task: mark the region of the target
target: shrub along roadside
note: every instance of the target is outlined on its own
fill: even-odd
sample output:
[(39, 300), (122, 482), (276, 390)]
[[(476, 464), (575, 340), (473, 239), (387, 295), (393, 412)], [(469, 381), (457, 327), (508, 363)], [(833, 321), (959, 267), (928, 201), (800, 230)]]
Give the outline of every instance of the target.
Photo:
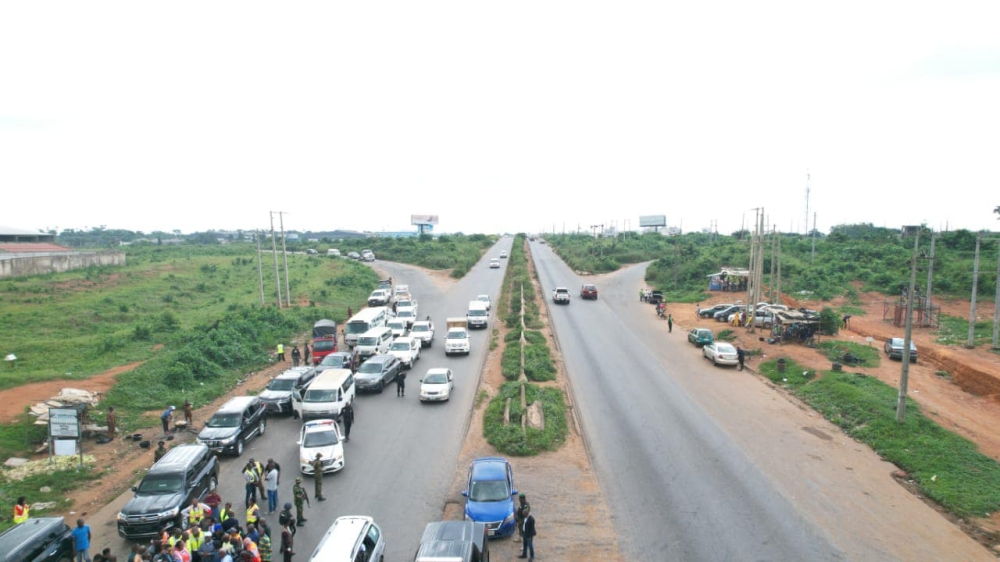
[[(560, 388), (545, 387), (523, 382), (507, 382), (501, 388), (498, 394), (490, 402), (484, 414), (484, 436), (489, 443), (503, 453), (520, 456), (530, 456), (546, 450), (556, 450), (565, 441), (567, 433), (566, 408)], [(521, 420), (525, 413), (520, 404), (520, 392), (522, 385), (525, 390), (526, 403), (530, 406), (539, 400), (544, 414), (545, 426), (543, 430), (527, 427), (522, 431)], [(504, 411), (508, 399), (510, 399), (510, 425), (504, 425)]]
[(804, 369), (793, 362), (787, 360), (785, 372), (778, 372), (776, 360), (760, 364), (760, 372), (776, 383), (782, 385), (852, 437), (871, 446), (882, 458), (899, 466), (911, 476), (925, 495), (961, 517), (983, 517), (1000, 509), (1000, 463), (978, 452), (975, 444), (941, 427), (923, 415), (918, 404), (908, 399), (906, 420), (903, 425), (894, 421), (898, 390), (874, 378), (842, 371), (824, 371), (821, 377), (812, 379), (802, 375)]
[(336, 241), (337, 247), (345, 254), (349, 251), (359, 252), (363, 249), (371, 249), (379, 259), (411, 264), (436, 270), (452, 269), (451, 276), (455, 278), (461, 278), (480, 260), (484, 252), (497, 242), (496, 235), (475, 234), (467, 235), (459, 233), (434, 237), (428, 234), (405, 238), (387, 237), (365, 238), (351, 238)]

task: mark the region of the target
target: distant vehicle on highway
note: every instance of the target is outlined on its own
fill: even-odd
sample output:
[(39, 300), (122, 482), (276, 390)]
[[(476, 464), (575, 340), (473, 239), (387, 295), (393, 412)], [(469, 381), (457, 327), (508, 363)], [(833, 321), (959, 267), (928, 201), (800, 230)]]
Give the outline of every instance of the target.
[(580, 299), (589, 299), (598, 300), (598, 290), (595, 284), (585, 284), (581, 286)]
[(489, 267), (493, 269), (500, 268), (500, 263), (499, 259), (495, 258), (492, 258), (489, 263)]
[(556, 304), (570, 304), (570, 293), (567, 287), (557, 287), (553, 292), (553, 302)]
[(446, 401), (450, 400), (450, 395), (454, 387), (453, 373), (450, 369), (444, 368), (433, 368), (428, 370), (424, 376), (420, 381), (419, 397), (420, 401)]

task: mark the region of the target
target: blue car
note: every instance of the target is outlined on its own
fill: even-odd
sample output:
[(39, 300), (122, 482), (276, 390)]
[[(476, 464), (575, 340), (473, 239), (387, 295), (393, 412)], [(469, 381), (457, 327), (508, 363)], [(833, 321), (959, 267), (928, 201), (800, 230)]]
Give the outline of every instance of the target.
[(516, 530), (515, 513), (515, 498), (519, 492), (514, 488), (512, 467), (506, 459), (498, 457), (483, 457), (473, 461), (468, 469), (467, 487), (461, 494), (467, 498), (465, 510), (466, 520), (485, 524), (488, 538), (512, 535)]

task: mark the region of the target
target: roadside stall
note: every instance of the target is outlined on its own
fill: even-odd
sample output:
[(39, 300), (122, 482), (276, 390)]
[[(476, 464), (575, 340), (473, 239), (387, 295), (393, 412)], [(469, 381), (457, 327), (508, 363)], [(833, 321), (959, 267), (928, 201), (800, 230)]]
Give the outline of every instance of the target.
[(774, 314), (774, 324), (772, 328), (772, 336), (768, 339), (769, 343), (779, 343), (792, 342), (803, 343), (810, 347), (818, 343), (820, 332), (820, 319), (817, 312), (805, 310), (789, 310), (787, 311), (779, 311)]
[(750, 273), (748, 269), (742, 269), (736, 268), (724, 267), (718, 272), (705, 276), (709, 279), (708, 286), (709, 291), (737, 292), (746, 290)]

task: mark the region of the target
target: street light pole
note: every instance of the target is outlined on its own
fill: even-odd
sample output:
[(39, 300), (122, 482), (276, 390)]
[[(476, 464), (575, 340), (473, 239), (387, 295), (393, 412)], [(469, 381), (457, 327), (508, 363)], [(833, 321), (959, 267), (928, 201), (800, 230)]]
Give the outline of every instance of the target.
[(974, 262), (972, 289), (970, 311), (970, 316), (968, 334), (967, 348), (972, 349), (974, 346), (974, 337), (975, 317), (976, 301), (978, 286), (979, 254), (980, 252), (981, 234), (977, 234)]
[(902, 424), (905, 420), (906, 400), (911, 349), (912, 333), (912, 317), (918, 255), (919, 237), (919, 232), (915, 238), (911, 268), (911, 276), (907, 296), (905, 330), (903, 348), (901, 374), (896, 413), (896, 422)]

